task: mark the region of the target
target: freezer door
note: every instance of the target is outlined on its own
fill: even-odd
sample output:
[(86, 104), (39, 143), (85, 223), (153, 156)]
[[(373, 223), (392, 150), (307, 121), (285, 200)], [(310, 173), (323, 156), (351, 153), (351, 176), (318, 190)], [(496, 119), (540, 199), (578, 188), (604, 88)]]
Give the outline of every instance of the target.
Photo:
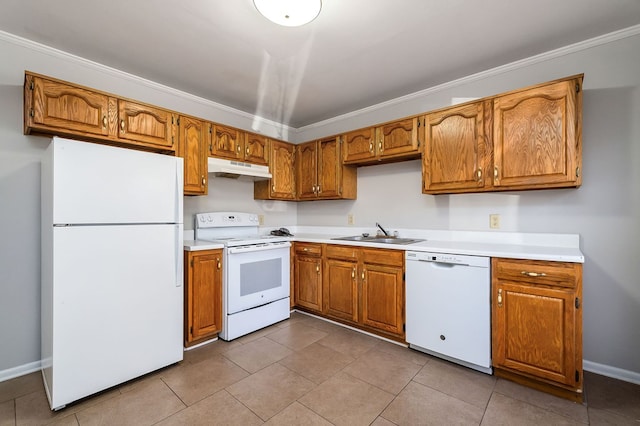
[(183, 182), (182, 159), (171, 156), (85, 142), (74, 141), (55, 137), (48, 151), (50, 167), (43, 167), (43, 171), (51, 170), (52, 177), (42, 175), (44, 179), (53, 179), (49, 183), (43, 182), (43, 191), (52, 190), (51, 198), (54, 224), (112, 224), (135, 223), (182, 223), (182, 206)]
[(182, 258), (181, 244), (182, 230), (181, 225), (88, 226), (55, 227), (53, 231), (53, 277), (50, 302), (52, 313), (52, 349), (47, 387), (52, 409), (181, 360), (183, 356), (182, 337), (183, 315)]

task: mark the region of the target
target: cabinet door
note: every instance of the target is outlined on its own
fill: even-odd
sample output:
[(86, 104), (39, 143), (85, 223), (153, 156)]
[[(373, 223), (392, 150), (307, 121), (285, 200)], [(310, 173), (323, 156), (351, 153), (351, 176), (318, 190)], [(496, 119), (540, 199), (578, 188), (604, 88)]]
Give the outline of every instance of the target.
[(417, 158), (420, 156), (418, 135), (419, 123), (419, 119), (415, 117), (386, 124), (376, 128), (376, 147), (378, 156), (382, 159), (388, 158), (405, 157), (413, 157)]
[(579, 158), (581, 151), (580, 117), (581, 105), (581, 80), (568, 80), (495, 98), (494, 103), (494, 140), (495, 162), (493, 186), (497, 188), (505, 187), (526, 188), (568, 186), (577, 186), (581, 183)]
[(268, 139), (264, 136), (251, 133), (246, 133), (244, 147), (244, 161), (256, 164), (268, 165)]
[(425, 129), (425, 145), (423, 159), (423, 193), (457, 192), (480, 189), (485, 186), (485, 180), (489, 185), (492, 181), (485, 178), (490, 150), (485, 134), (485, 119), (484, 115), (485, 105), (482, 101), (472, 104), (453, 108), (427, 115)]
[(188, 252), (187, 258), (188, 276), (185, 288), (187, 293), (185, 314), (186, 318), (186, 342), (193, 342), (213, 335), (221, 330), (222, 320), (222, 271), (221, 267), (222, 261), (222, 250), (209, 250), (200, 252)]
[(317, 163), (317, 193), (320, 198), (341, 198), (342, 176), (341, 145), (338, 137), (332, 137), (318, 142)]
[(118, 138), (129, 142), (136, 145), (165, 149), (169, 151), (175, 151), (174, 140), (174, 130), (175, 118), (171, 112), (166, 110), (125, 100), (118, 99)]
[(278, 141), (271, 141), (270, 170), (272, 174), (270, 193), (270, 198), (275, 199), (294, 200), (295, 196), (294, 159), (295, 145)]
[(375, 128), (371, 127), (350, 132), (344, 135), (344, 155), (343, 159), (344, 164), (351, 164), (366, 163), (375, 160), (376, 154), (374, 142), (375, 136)]
[(313, 199), (317, 198), (318, 167), (317, 160), (317, 148), (318, 146), (316, 142), (303, 143), (297, 147), (298, 152), (296, 160), (297, 176), (297, 193), (299, 199)]
[(323, 286), (323, 300), (324, 306), (323, 313), (329, 316), (354, 322), (358, 322), (358, 302), (357, 279), (357, 262), (353, 262), (328, 258), (325, 262)]
[(361, 322), (366, 325), (399, 335), (403, 335), (404, 315), (404, 300), (403, 269), (398, 267), (364, 263), (362, 274), (362, 313)]
[(308, 256), (298, 255), (295, 258), (295, 304), (318, 312), (322, 312), (322, 262), (321, 257), (317, 256), (312, 257)]
[(214, 124), (213, 128), (210, 155), (217, 157), (226, 158), (234, 160), (243, 160), (244, 156), (243, 149), (245, 133), (237, 129), (219, 124)]
[(27, 74), (25, 82), (25, 129), (28, 134), (32, 130), (54, 132), (58, 134), (73, 133), (104, 136), (109, 136), (108, 120), (109, 116), (109, 96), (86, 89), (77, 87)]
[(207, 193), (207, 182), (208, 178), (207, 167), (207, 151), (209, 144), (209, 125), (200, 120), (184, 116), (179, 118), (179, 154), (184, 160), (184, 195), (202, 195)]

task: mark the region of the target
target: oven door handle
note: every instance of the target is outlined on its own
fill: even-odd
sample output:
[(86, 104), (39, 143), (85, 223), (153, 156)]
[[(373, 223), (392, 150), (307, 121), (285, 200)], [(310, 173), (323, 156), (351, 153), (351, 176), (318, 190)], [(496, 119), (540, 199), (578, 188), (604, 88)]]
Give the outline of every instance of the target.
[(284, 242), (280, 243), (273, 243), (244, 246), (232, 247), (228, 248), (228, 254), (235, 254), (251, 252), (287, 248), (292, 245), (288, 242)]

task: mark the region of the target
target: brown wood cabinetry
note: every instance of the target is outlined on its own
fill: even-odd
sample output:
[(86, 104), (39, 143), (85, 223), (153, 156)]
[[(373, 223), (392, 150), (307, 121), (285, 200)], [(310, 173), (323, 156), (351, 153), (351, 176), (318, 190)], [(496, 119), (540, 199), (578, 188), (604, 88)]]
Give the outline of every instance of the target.
[(492, 264), (492, 353), (494, 370), (496, 374), (542, 390), (578, 401), (582, 400), (583, 379), (582, 360), (582, 265), (577, 263), (533, 261), (493, 258)]
[(490, 165), (491, 144), (487, 138), (491, 136), (491, 128), (485, 129), (491, 122), (491, 101), (482, 101), (428, 114), (425, 121), (425, 145), (423, 155), (423, 192), (427, 193), (454, 192), (466, 192), (470, 190), (480, 190), (491, 184), (491, 178), (486, 179), (486, 175)]
[(357, 171), (355, 167), (342, 165), (342, 145), (339, 137), (332, 137), (316, 141), (305, 143), (297, 146), (296, 166), (297, 172), (297, 199), (302, 200), (335, 199), (356, 199), (356, 181)]
[(269, 168), (272, 175), (272, 179), (261, 181), (254, 182), (254, 199), (295, 200), (296, 196), (294, 167), (295, 145), (285, 142), (270, 140)]
[(174, 126), (177, 121), (177, 115), (170, 111), (128, 100), (118, 99), (118, 116), (117, 114), (118, 139), (126, 141), (134, 145), (139, 145), (169, 151), (175, 151), (174, 136)]
[(317, 313), (322, 312), (322, 244), (296, 242), (294, 245), (294, 289), (293, 296), (295, 305)]
[(411, 117), (405, 119), (383, 124), (379, 126), (349, 132), (344, 135), (344, 164), (358, 165), (375, 164), (381, 162), (387, 162), (420, 158), (420, 129), (422, 118), (416, 117)]
[(404, 338), (404, 251), (362, 248), (351, 246), (326, 245), (325, 252), (323, 292), (323, 313), (329, 317), (347, 322), (373, 332), (395, 338)]
[(493, 186), (498, 189), (503, 187), (528, 189), (537, 187), (576, 186), (581, 185), (581, 128), (582, 78), (579, 77), (496, 97), (493, 106), (494, 112), (493, 141), (495, 149)]
[(207, 162), (207, 150), (209, 145), (210, 131), (210, 125), (204, 121), (184, 116), (178, 118), (178, 147), (179, 145), (178, 155), (184, 159), (184, 195), (202, 195), (207, 194), (208, 183)]
[(222, 329), (222, 249), (214, 250), (192, 251), (185, 251), (184, 259), (185, 271), (185, 296), (184, 300), (185, 330), (185, 346), (193, 345), (216, 335)]
[(212, 156), (253, 163), (267, 165), (268, 163), (268, 140), (266, 137), (219, 124), (213, 124), (212, 140), (210, 154)]

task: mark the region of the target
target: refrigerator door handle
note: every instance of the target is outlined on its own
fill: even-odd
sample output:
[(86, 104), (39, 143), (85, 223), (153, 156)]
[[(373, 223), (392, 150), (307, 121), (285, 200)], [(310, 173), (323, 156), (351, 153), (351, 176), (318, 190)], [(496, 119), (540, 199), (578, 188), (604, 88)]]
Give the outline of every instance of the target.
[[(175, 193), (176, 197), (176, 203), (177, 209), (176, 213), (177, 217), (174, 219), (179, 223), (183, 223), (183, 196), (184, 174), (184, 160), (178, 156), (176, 159), (176, 189)], [(182, 245), (182, 242), (179, 243)]]
[(183, 262), (183, 225), (179, 224), (180, 225), (176, 225), (175, 240), (175, 265), (176, 275), (175, 279), (176, 287), (181, 287), (183, 284), (184, 275), (183, 270), (184, 267)]

